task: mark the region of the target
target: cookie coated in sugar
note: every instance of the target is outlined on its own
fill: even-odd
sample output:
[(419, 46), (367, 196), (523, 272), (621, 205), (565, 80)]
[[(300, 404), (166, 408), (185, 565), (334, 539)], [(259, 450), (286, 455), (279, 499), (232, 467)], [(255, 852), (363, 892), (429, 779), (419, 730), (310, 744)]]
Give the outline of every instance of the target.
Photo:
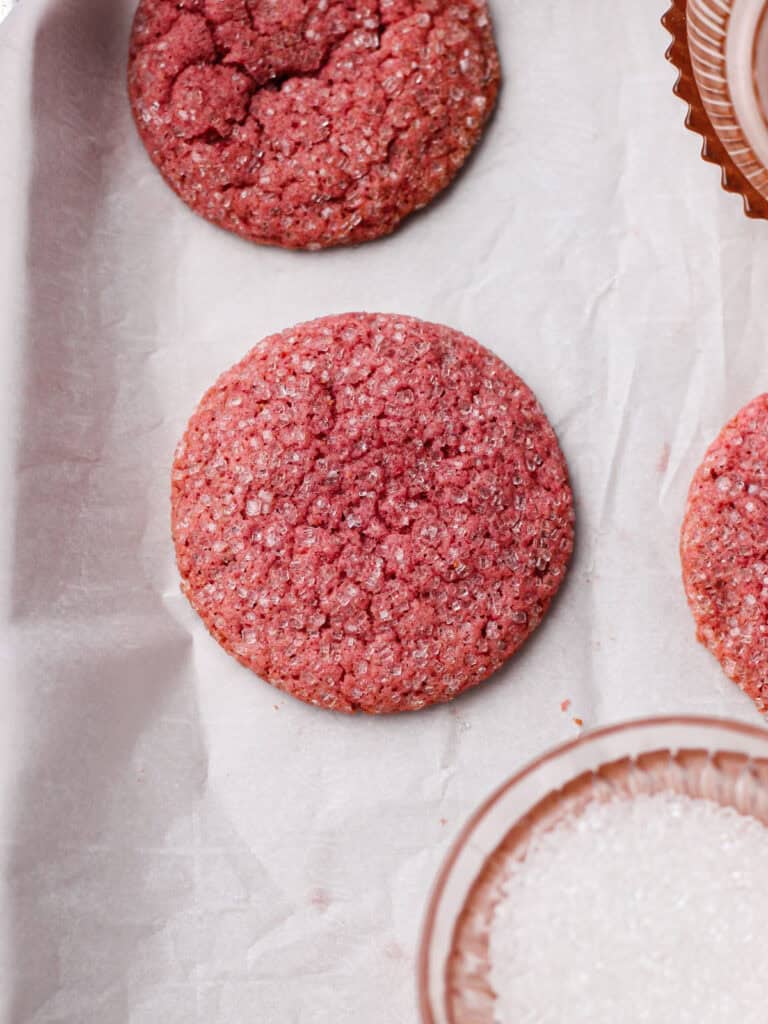
[(563, 579), (573, 546), (573, 504), (565, 462), (552, 429), (531, 391), (502, 361), (473, 340), (449, 328), (395, 315), (345, 314), (304, 324), (263, 340), (207, 392), (193, 416), (175, 457), (172, 487), (172, 530), (184, 592), (220, 645), (258, 675), (306, 702), (341, 711), (389, 712), (419, 709), (454, 697), (490, 676), (536, 629)]
[(768, 704), (768, 395), (762, 394), (745, 406), (724, 428), (708, 450), (692, 481), (681, 536), (681, 554), (684, 588), (696, 622), (698, 639), (717, 657), (727, 675), (747, 693), (764, 713)]
[(405, 218), (447, 187), (477, 143), (495, 102), (499, 85), (499, 65), (486, 0), (141, 0), (135, 18), (129, 55), (129, 93), (137, 127), (151, 159), (177, 194), (202, 217), (253, 242), (311, 249), (360, 242), (388, 234)]

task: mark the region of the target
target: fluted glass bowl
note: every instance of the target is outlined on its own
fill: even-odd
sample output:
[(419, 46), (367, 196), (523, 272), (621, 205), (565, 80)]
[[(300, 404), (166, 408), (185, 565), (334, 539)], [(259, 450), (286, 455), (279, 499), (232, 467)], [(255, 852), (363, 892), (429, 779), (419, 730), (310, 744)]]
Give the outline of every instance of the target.
[(680, 71), (674, 92), (688, 103), (686, 126), (703, 137), (702, 157), (722, 167), (722, 182), (724, 189), (742, 194), (747, 215), (768, 218), (768, 0), (674, 0), (662, 21), (674, 38), (666, 56)]

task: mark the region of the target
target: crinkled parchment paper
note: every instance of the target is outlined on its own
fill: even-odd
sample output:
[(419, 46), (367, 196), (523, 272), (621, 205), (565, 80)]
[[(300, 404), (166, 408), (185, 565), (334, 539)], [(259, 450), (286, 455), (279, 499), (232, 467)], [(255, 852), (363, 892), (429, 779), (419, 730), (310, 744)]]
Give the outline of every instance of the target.
[[(678, 532), (688, 481), (705, 447), (727, 417), (768, 383), (768, 224), (747, 222), (683, 126), (684, 108), (670, 93), (675, 74), (664, 62), (663, 5), (626, 0), (492, 1), (505, 74), (502, 102), (484, 143), (454, 189), (391, 238), (355, 250), (300, 254), (249, 246), (188, 213), (152, 168), (133, 129), (124, 84), (132, 0), (26, 0), (0, 26), (0, 489), (1, 640), (0, 833), (3, 868), (1, 1018), (11, 1024), (256, 1024), (404, 1024), (415, 1021), (414, 962), (423, 910), (436, 869), (461, 824), (487, 793), (528, 759), (586, 727), (654, 713), (708, 713), (759, 722), (759, 715), (697, 644), (679, 580)], [(578, 505), (578, 550), (569, 580), (544, 626), (497, 678), (451, 706), (397, 719), (348, 718), (307, 708), (258, 681), (216, 647), (179, 593), (169, 534), (169, 466), (175, 442), (204, 388), (266, 333), (320, 314), (357, 309), (404, 312), (449, 323), (489, 345), (532, 385), (556, 426), (572, 470)]]
[(10, 12), (14, 5), (15, 0), (0, 0), (0, 21), (2, 21)]

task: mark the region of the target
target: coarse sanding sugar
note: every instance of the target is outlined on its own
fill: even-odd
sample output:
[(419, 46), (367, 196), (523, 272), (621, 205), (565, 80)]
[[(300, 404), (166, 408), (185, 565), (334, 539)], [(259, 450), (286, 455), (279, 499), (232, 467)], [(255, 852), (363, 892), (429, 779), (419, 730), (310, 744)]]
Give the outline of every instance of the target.
[(765, 884), (765, 867), (768, 862), (768, 831), (755, 819), (709, 801), (666, 793), (591, 805), (581, 814), (535, 840), (524, 863), (516, 864), (495, 913), (491, 935), (491, 985), (497, 997), (496, 1024), (525, 1024), (673, 1022), (764, 1024), (768, 1019), (768, 1004), (761, 960), (768, 945), (768, 888)]
[(499, 84), (499, 64), (486, 0), (187, 0), (140, 0), (133, 29), (129, 67), (129, 92), (138, 130), (151, 157), (173, 189), (201, 216), (254, 241), (308, 249), (359, 242), (390, 233), (404, 217), (428, 203), (453, 180), (481, 135), (494, 106)]
[(698, 639), (718, 658), (724, 670), (755, 702), (761, 711), (768, 709), (768, 572), (765, 557), (768, 534), (768, 394), (762, 394), (750, 402), (726, 425), (709, 448), (691, 483), (680, 545), (684, 586), (696, 622)]
[(217, 641), (246, 666), (292, 695), (328, 710), (380, 713), (418, 709), (452, 698), (488, 678), (521, 646), (543, 618), (564, 577), (573, 547), (573, 501), (565, 462), (554, 433), (534, 395), (509, 367), (473, 340), (449, 328), (396, 315), (346, 313), (300, 325), (262, 341), (208, 391), (191, 420), (174, 462), (172, 490), (173, 535), (184, 591)]

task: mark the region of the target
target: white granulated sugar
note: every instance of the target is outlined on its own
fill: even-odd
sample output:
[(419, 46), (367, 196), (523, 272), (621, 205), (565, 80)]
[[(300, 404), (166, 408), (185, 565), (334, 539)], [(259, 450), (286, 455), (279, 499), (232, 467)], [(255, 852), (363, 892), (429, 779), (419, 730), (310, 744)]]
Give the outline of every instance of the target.
[(495, 913), (491, 936), (491, 984), (497, 996), (496, 1024), (634, 1024), (640, 1022), (687, 1024), (766, 1024), (768, 1005), (763, 965), (768, 943), (768, 831), (756, 820), (708, 801), (667, 794), (590, 805), (582, 815), (541, 836), (507, 881), (504, 896)]

